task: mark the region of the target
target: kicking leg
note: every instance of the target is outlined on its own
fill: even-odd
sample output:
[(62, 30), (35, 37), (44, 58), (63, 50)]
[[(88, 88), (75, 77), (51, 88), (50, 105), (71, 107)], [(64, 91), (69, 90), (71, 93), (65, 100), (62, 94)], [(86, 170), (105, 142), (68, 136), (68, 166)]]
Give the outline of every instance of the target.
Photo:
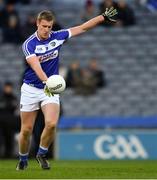
[(55, 131), (59, 116), (59, 112), (60, 108), (58, 104), (52, 103), (50, 103), (43, 106), (42, 109), (44, 115), (45, 121), (45, 126), (44, 128), (41, 136), (39, 149), (37, 155), (37, 159), (43, 169), (50, 169), (49, 163), (46, 160), (45, 156), (48, 151), (48, 149), (50, 145), (54, 139), (55, 135)]

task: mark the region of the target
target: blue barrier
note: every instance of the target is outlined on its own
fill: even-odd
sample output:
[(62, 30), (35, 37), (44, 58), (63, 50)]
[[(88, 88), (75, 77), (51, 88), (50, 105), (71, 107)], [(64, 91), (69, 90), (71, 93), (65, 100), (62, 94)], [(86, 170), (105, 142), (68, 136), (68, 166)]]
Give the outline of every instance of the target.
[(151, 117), (100, 117), (85, 117), (81, 116), (83, 117), (62, 117), (59, 122), (58, 127), (59, 128), (98, 128), (157, 128), (157, 116)]
[(65, 131), (57, 133), (56, 146), (56, 159), (64, 159), (79, 160), (83, 159), (90, 160), (109, 160), (111, 159), (116, 160), (116, 159), (120, 160), (127, 159), (131, 160), (140, 159), (157, 159), (157, 143), (155, 143), (157, 138), (157, 130), (149, 131), (139, 130), (117, 131), (89, 130), (76, 132), (75, 131), (69, 132), (70, 131)]

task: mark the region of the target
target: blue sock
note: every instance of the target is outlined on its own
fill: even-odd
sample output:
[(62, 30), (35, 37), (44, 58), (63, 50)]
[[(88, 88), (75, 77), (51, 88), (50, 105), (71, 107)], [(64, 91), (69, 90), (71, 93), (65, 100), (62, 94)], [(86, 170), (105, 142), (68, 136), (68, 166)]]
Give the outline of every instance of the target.
[(19, 152), (19, 157), (20, 161), (28, 161), (28, 153), (24, 154), (23, 154)]
[(39, 154), (42, 155), (47, 153), (48, 152), (48, 148), (45, 148), (41, 146), (40, 145), (37, 153), (39, 156)]

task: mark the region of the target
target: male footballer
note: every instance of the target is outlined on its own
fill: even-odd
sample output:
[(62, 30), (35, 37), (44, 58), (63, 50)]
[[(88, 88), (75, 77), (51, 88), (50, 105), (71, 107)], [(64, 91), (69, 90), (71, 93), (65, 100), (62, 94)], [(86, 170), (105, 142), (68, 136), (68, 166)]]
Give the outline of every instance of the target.
[(58, 74), (59, 64), (59, 52), (62, 45), (68, 38), (81, 34), (93, 28), (104, 21), (115, 22), (114, 17), (117, 13), (117, 10), (112, 7), (105, 11), (102, 15), (97, 16), (86, 22), (78, 26), (73, 27), (68, 29), (64, 29), (59, 31), (51, 31), (54, 21), (54, 17), (50, 11), (43, 11), (38, 14), (37, 19), (37, 31), (26, 40), (23, 44), (23, 51), (27, 63), (27, 67), (25, 71), (23, 82), (21, 89), (20, 109), (21, 123), (21, 128), (19, 138), (19, 161), (16, 167), (16, 170), (25, 170), (28, 165), (28, 159), (30, 140), (38, 110), (41, 108), (43, 113), (45, 122), (45, 126), (41, 135), (39, 147), (36, 157), (36, 159), (42, 169), (50, 169), (50, 165), (46, 158), (46, 156), (49, 147), (53, 140), (54, 140), (55, 130), (58, 120), (60, 108), (59, 95), (53, 95), (50, 90), (45, 83), (50, 76), (53, 75)]

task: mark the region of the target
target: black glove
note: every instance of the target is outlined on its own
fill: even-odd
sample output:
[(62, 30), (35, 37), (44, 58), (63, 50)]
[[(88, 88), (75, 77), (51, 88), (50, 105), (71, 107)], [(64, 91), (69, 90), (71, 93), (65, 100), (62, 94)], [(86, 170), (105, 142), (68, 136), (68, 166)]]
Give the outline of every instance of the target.
[(105, 21), (108, 20), (106, 21), (111, 22), (115, 23), (116, 21), (113, 17), (118, 14), (117, 10), (113, 7), (109, 8), (106, 8), (106, 11), (103, 13), (102, 14), (103, 18), (104, 16)]

